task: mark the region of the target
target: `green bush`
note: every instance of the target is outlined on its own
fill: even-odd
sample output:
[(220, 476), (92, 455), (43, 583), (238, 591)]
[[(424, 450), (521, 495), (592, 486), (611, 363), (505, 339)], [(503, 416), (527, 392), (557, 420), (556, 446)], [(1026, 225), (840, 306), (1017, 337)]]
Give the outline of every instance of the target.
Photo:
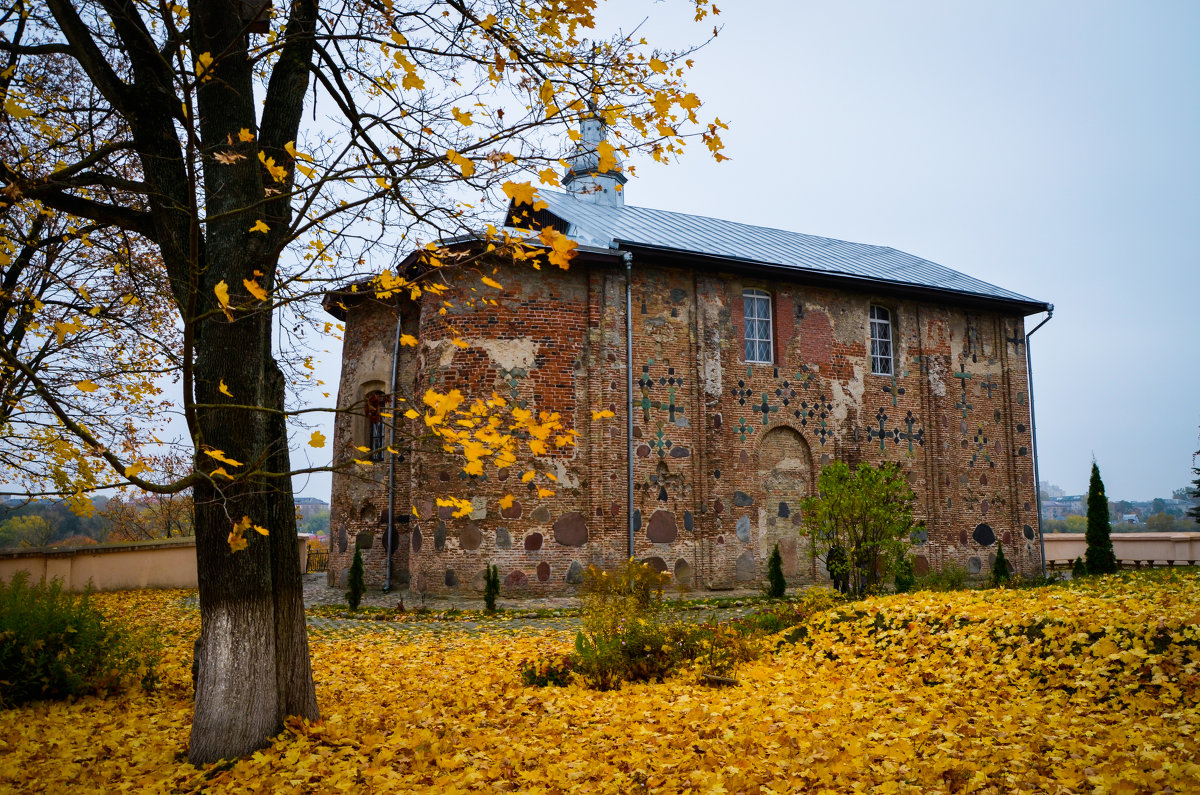
[(521, 678), (525, 685), (543, 687), (552, 685), (561, 687), (566, 686), (570, 683), (574, 662), (572, 656), (568, 654), (522, 662), (520, 669)]
[(344, 594), (351, 611), (357, 611), (365, 591), (363, 563), (360, 549), (356, 549), (354, 558), (348, 574), (348, 580), (349, 590)]
[(488, 613), (495, 613), (496, 607), (496, 599), (500, 592), (500, 581), (498, 572), (498, 568), (494, 565), (487, 565), (485, 572), (485, 592), (484, 596), (486, 609)]
[(965, 568), (949, 560), (939, 569), (931, 572), (927, 575), (917, 578), (915, 585), (916, 590), (937, 591), (946, 591), (961, 590), (968, 587), (969, 575)]
[(778, 544), (776, 544), (769, 558), (767, 576), (768, 581), (766, 592), (769, 597), (776, 598), (784, 596), (786, 589), (786, 581), (782, 569), (782, 559)]
[(903, 557), (898, 561), (895, 574), (894, 583), (896, 593), (906, 593), (911, 591), (915, 585), (916, 579), (911, 560), (907, 557)]
[(1087, 577), (1089, 572), (1082, 556), (1078, 556), (1074, 562), (1072, 568), (1072, 579), (1078, 579)]
[(991, 579), (991, 583), (995, 588), (1008, 582), (1010, 578), (1009, 566), (1003, 550), (1002, 543), (997, 543), (997, 554), (992, 566)]
[(0, 706), (10, 706), (38, 699), (53, 699), (92, 694), (105, 694), (138, 680), (147, 688), (154, 684), (157, 651), (146, 638), (105, 617), (91, 604), (88, 593), (74, 594), (63, 591), (60, 581), (29, 586), (27, 574), (21, 571), (7, 584), (0, 582)]

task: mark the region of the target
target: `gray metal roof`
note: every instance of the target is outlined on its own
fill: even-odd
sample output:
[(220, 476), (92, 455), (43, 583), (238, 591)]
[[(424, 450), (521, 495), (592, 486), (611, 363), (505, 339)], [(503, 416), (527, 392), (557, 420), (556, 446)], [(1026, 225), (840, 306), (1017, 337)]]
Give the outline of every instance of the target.
[(995, 286), (932, 262), (888, 247), (866, 245), (694, 215), (639, 207), (602, 205), (567, 194), (540, 190), (537, 197), (547, 202), (549, 211), (570, 225), (568, 234), (582, 244), (606, 248), (641, 246), (683, 253), (700, 254), (743, 263), (775, 266), (806, 272), (897, 285), (929, 288), (983, 298), (1037, 306), (1045, 303)]

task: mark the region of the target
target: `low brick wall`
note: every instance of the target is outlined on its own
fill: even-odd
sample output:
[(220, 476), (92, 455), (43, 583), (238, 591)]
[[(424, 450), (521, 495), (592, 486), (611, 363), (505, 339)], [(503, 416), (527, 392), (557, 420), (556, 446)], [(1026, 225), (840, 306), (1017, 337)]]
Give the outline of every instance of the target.
[[(60, 580), (68, 591), (83, 591), (90, 582), (94, 590), (105, 591), (156, 588), (197, 588), (197, 560), (194, 537), (151, 542), (112, 544), (67, 548), (0, 549), (0, 581), (8, 581), (19, 571), (28, 571), (30, 582)], [(307, 562), (307, 534), (299, 537), (300, 567), (303, 572)]]
[[(1163, 565), (1168, 564), (1184, 565), (1200, 563), (1200, 532), (1183, 533), (1112, 533), (1115, 558), (1120, 562)], [(1060, 533), (1051, 533), (1044, 536), (1046, 561), (1048, 566), (1068, 564), (1086, 553), (1086, 535), (1081, 533), (1064, 534)]]

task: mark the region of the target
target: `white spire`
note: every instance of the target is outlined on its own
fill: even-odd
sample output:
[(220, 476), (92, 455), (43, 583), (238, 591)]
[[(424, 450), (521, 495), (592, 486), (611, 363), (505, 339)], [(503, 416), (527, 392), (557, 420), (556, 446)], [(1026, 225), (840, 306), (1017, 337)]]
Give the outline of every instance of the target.
[(563, 185), (572, 195), (600, 204), (624, 206), (624, 185), (628, 180), (621, 170), (621, 159), (615, 149), (612, 154), (615, 165), (609, 167), (607, 171), (600, 171), (600, 144), (605, 141), (605, 125), (595, 113), (582, 119), (580, 127), (581, 137), (574, 153), (569, 159), (569, 166), (563, 177)]

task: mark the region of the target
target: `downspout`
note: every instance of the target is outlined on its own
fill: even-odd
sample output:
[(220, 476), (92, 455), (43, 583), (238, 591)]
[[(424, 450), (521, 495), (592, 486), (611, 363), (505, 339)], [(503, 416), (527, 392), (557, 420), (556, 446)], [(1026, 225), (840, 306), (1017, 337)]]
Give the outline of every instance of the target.
[(385, 574), (383, 592), (388, 593), (391, 587), (391, 572), (393, 548), (393, 540), (395, 533), (395, 478), (396, 452), (397, 379), (398, 361), (402, 328), (402, 315), (398, 302), (396, 312), (397, 316), (392, 364), (390, 396), (390, 414), (388, 452), (388, 527), (385, 542), (386, 555), (385, 562)]
[(1042, 512), (1042, 505), (1038, 459), (1036, 422), (1035, 418), (1031, 350), (1029, 339), (1033, 334), (1053, 317), (1054, 305), (1050, 304), (1047, 307), (1047, 317), (1031, 330), (1025, 334), (1025, 343), (1027, 362), (1027, 371), (1030, 411), (1031, 440), (1033, 449), (1034, 476), (1038, 521), (1038, 532), (1040, 544), (1043, 578), (1046, 574), (1046, 561)]
[(632, 269), (633, 255), (629, 251), (622, 253), (626, 271), (626, 288), (625, 293), (626, 345), (627, 443), (626, 447), (627, 469), (627, 509), (628, 531), (628, 556), (631, 560), (635, 554), (634, 495), (633, 424), (634, 420), (633, 365), (632, 282)]

